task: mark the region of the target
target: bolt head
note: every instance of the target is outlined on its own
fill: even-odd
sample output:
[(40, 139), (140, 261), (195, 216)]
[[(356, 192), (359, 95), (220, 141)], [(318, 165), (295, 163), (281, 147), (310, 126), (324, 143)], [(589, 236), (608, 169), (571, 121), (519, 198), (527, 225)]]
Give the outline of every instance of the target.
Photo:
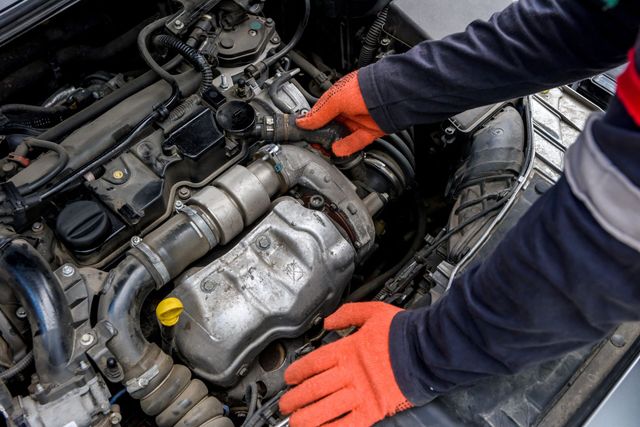
[(83, 334), (80, 339), (80, 343), (84, 346), (88, 346), (92, 344), (95, 340), (95, 339), (94, 335), (90, 333), (85, 333), (87, 334)]
[(270, 239), (266, 236), (260, 236), (257, 241), (257, 244), (260, 249), (265, 250), (269, 248), (271, 244), (271, 243)]
[(217, 283), (211, 280), (207, 279), (201, 284), (201, 288), (203, 292), (208, 293), (212, 292), (216, 287), (217, 285)]
[(110, 416), (110, 421), (112, 425), (116, 425), (120, 423), (122, 420), (122, 415), (119, 413), (112, 413)]
[(258, 35), (256, 34), (258, 34), (256, 30), (250, 29), (252, 30), (248, 30), (250, 31), (248, 32), (251, 37), (254, 37)]
[(272, 36), (271, 43), (276, 44), (280, 44), (280, 40), (281, 41), (279, 37), (278, 36), (274, 36), (273, 38)]
[(175, 20), (174, 23), (174, 27), (179, 30), (184, 28), (184, 23), (180, 20)]
[(315, 195), (310, 198), (309, 204), (312, 209), (320, 209), (324, 207), (325, 201), (323, 197), (318, 195)]
[(191, 193), (190, 189), (186, 187), (181, 187), (178, 191), (178, 196), (183, 199), (187, 199), (190, 197)]
[(62, 267), (62, 275), (65, 277), (70, 277), (74, 275), (75, 273), (75, 269), (72, 265), (66, 264)]
[(177, 210), (179, 210), (183, 208), (184, 206), (183, 202), (179, 200), (174, 203), (174, 208)]
[(43, 230), (44, 226), (41, 222), (34, 222), (32, 226), (32, 231), (35, 232), (39, 232)]
[(18, 317), (20, 319), (24, 319), (27, 317), (27, 313), (25, 309), (22, 307), (18, 307), (15, 313), (17, 318)]
[(135, 247), (141, 243), (142, 243), (142, 239), (138, 236), (135, 236), (131, 238), (131, 245)]

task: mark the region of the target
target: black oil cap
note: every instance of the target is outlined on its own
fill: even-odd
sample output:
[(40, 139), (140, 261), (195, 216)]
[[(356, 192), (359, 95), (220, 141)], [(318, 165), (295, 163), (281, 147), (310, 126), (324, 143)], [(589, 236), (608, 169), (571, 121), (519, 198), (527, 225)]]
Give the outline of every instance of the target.
[(108, 236), (111, 230), (111, 222), (108, 215), (99, 203), (92, 201), (78, 201), (67, 205), (60, 213), (56, 222), (56, 230), (59, 237), (66, 246), (73, 250), (82, 251), (95, 248), (101, 245)]

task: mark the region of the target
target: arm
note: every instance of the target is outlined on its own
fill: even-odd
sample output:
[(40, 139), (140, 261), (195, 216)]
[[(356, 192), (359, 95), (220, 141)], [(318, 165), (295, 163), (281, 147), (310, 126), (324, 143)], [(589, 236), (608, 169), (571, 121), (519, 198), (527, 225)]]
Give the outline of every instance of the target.
[(442, 40), (423, 42), (404, 54), (390, 56), (359, 71), (359, 82), (366, 105), (375, 122), (386, 132), (390, 133), (417, 124), (435, 122), (471, 108), (513, 98), (580, 79), (611, 68), (624, 62), (626, 51), (634, 42), (640, 20), (640, 4), (631, 0), (623, 0), (614, 8), (605, 11), (602, 0), (520, 0), (493, 16), (488, 22), (478, 21), (471, 24), (465, 32), (452, 35)]
[(637, 217), (640, 207), (640, 100), (640, 78), (633, 61), (619, 81), (618, 94), (606, 116), (596, 115), (590, 119), (586, 129), (567, 155), (565, 177), (536, 203), (510, 232), (487, 261), (471, 269), (455, 281), (449, 293), (431, 308), (401, 313), (394, 317), (390, 330), (390, 349), (393, 371), (404, 395), (414, 404), (425, 403), (438, 394), (489, 375), (514, 373), (529, 365), (553, 358), (601, 339), (621, 322), (640, 319), (640, 293), (637, 281), (640, 274), (640, 226)]

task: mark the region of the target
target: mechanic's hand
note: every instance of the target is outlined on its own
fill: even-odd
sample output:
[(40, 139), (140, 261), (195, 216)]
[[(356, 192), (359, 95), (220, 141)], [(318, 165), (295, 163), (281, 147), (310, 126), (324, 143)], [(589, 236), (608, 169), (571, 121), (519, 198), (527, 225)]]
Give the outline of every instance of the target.
[(358, 72), (354, 71), (336, 82), (318, 101), (307, 115), (298, 119), (296, 123), (298, 127), (309, 130), (314, 130), (324, 126), (334, 119), (346, 126), (352, 133), (348, 136), (334, 143), (332, 149), (336, 156), (345, 157), (361, 150), (378, 138), (385, 134), (370, 115), (365, 103), (358, 81)]
[(355, 333), (318, 349), (292, 364), (285, 372), (285, 379), (288, 384), (297, 385), (280, 399), (280, 409), (283, 414), (290, 414), (290, 427), (360, 427), (369, 426), (385, 417), (412, 407), (397, 385), (392, 369), (389, 352), (389, 332), (392, 319), (401, 309), (381, 302), (346, 304), (324, 321), (324, 328), (330, 330), (338, 330), (355, 326), (359, 328)]

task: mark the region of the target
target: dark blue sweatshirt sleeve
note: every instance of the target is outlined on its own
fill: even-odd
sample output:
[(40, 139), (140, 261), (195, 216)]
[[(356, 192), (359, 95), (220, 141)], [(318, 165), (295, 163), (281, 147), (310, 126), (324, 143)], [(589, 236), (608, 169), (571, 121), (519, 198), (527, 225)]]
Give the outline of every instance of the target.
[(416, 124), (436, 122), (468, 109), (513, 98), (574, 81), (611, 68), (624, 62), (626, 53), (635, 40), (640, 16), (640, 3), (635, 0), (621, 0), (618, 6), (606, 10), (602, 0), (520, 0), (494, 16), (488, 22), (478, 21), (471, 24), (465, 32), (449, 36), (443, 40), (423, 42), (404, 54), (390, 56), (359, 71), (359, 80), (365, 101), (371, 114), (382, 129), (390, 133)]
[[(601, 221), (594, 217), (592, 208), (583, 203), (567, 178), (563, 177), (558, 184), (541, 198), (508, 234), (490, 257), (455, 280), (449, 292), (432, 307), (398, 314), (392, 323), (390, 339), (390, 353), (395, 376), (402, 391), (415, 404), (424, 404), (436, 395), (486, 376), (514, 373), (532, 364), (547, 360), (601, 339), (621, 322), (640, 319), (640, 246), (629, 247), (604, 229)], [(629, 195), (640, 199), (640, 124), (632, 118), (623, 102), (615, 98), (607, 114), (594, 119), (587, 133), (583, 133), (576, 144), (585, 144), (590, 137), (614, 167), (633, 189)], [(607, 189), (625, 197), (625, 187)], [(639, 76), (640, 67), (633, 63), (628, 66)], [(640, 47), (635, 47), (635, 59), (640, 58)], [(637, 210), (624, 215), (637, 215)]]

